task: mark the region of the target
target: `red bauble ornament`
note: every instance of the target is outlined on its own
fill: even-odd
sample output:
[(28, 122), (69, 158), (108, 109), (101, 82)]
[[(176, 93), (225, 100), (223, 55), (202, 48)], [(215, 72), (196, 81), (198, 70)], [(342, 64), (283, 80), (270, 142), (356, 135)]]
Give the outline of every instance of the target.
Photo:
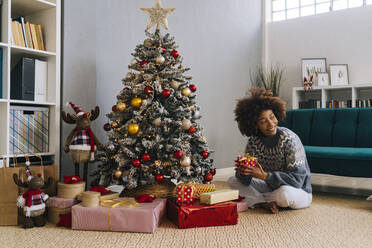
[(207, 183), (208, 182), (213, 180), (213, 175), (210, 173), (208, 173), (204, 175), (204, 179)]
[(143, 162), (147, 162), (151, 160), (150, 155), (147, 153), (146, 153), (142, 155), (142, 160)]
[(164, 178), (162, 174), (158, 174), (155, 176), (155, 180), (158, 182), (161, 182)]
[(195, 127), (193, 126), (191, 126), (188, 130), (189, 133), (191, 134), (195, 133)]
[(132, 161), (132, 165), (136, 167), (140, 166), (141, 163), (139, 159), (136, 159)]
[(112, 109), (113, 112), (117, 112), (117, 107), (118, 106), (114, 105), (113, 104)]
[(130, 90), (128, 89), (130, 88), (127, 87), (123, 88), (122, 92), (123, 91)]
[(164, 46), (161, 46), (162, 50), (162, 52), (163, 54), (166, 50)]
[(111, 129), (111, 125), (108, 123), (106, 123), (106, 125), (105, 123), (103, 127), (105, 131), (110, 131)]
[(213, 176), (216, 174), (216, 170), (215, 169), (211, 169), (210, 172)]
[(192, 92), (195, 92), (197, 88), (196, 87), (195, 85), (190, 85), (189, 88)]
[(174, 154), (174, 157), (177, 159), (181, 159), (183, 155), (182, 151), (178, 151), (180, 150), (176, 151)]
[(202, 153), (203, 158), (206, 159), (209, 155), (209, 153), (208, 152), (204, 150)]
[(144, 90), (144, 91), (147, 95), (151, 95), (149, 94), (153, 93), (153, 88), (150, 86), (146, 86)]
[(173, 50), (171, 53), (172, 56), (176, 59), (179, 55), (178, 51), (177, 50)]
[(164, 89), (162, 92), (162, 96), (165, 97), (169, 97), (171, 92), (170, 91), (169, 89)]
[(143, 60), (143, 61), (140, 62), (140, 64), (143, 68), (143, 66), (148, 64), (148, 62)]

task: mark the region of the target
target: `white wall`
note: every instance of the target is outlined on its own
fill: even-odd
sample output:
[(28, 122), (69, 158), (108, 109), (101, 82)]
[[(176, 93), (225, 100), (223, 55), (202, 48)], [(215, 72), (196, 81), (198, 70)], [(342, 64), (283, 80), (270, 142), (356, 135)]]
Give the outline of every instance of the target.
[(281, 92), (281, 96), (287, 103), (288, 108), (292, 106), (291, 88), (294, 87), (302, 86), (301, 74), (301, 58), (327, 58), (327, 64), (348, 64), (349, 72), (349, 79), (350, 83), (372, 83), (372, 6), (369, 6), (361, 8), (349, 9), (327, 13), (316, 16), (311, 16), (279, 22), (269, 23), (267, 27), (268, 31), (267, 50), (269, 63), (279, 63), (286, 66), (285, 82)]
[[(262, 27), (261, 22), (261, 0), (231, 0), (163, 0), (163, 7), (168, 8), (177, 8), (168, 18), (170, 35), (175, 36), (176, 43), (180, 46), (178, 50), (184, 59), (183, 64), (191, 68), (188, 74), (193, 76), (193, 81), (197, 86), (197, 103), (201, 108), (203, 131), (208, 141), (210, 148), (215, 150), (214, 158), (216, 168), (232, 166), (238, 152), (243, 151), (245, 144), (245, 138), (241, 136), (236, 125), (233, 112), (237, 98), (242, 97), (249, 86), (249, 68), (261, 62)], [(144, 31), (148, 21), (147, 15), (139, 9), (143, 7), (150, 8), (154, 1), (146, 0), (127, 1), (117, 0), (104, 1), (78, 0), (64, 0), (65, 9), (64, 70), (64, 101), (70, 99), (85, 108), (92, 108), (96, 104), (101, 107), (101, 113), (94, 130), (102, 142), (107, 140), (102, 127), (108, 120), (105, 114), (111, 111), (111, 107), (116, 103), (116, 96), (123, 87), (121, 80), (128, 71), (127, 67), (132, 57), (130, 54), (134, 51), (136, 45), (142, 43), (146, 37)], [(64, 125), (62, 140), (66, 138), (67, 130), (71, 130), (72, 127)], [(90, 92), (84, 93), (76, 91), (81, 87), (88, 87)], [(79, 62), (88, 58), (91, 68)], [(69, 161), (64, 157), (62, 166), (69, 166)], [(80, 69), (83, 73), (74, 73)], [(78, 42), (81, 47), (75, 47)], [(95, 79), (95, 85), (90, 79)], [(84, 12), (82, 6), (85, 2)]]

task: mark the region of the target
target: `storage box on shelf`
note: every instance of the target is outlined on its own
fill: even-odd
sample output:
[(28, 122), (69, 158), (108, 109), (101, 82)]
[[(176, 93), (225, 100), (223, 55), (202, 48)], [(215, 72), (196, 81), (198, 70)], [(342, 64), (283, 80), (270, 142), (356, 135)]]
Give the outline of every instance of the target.
[(342, 86), (314, 86), (312, 90), (306, 91), (301, 87), (296, 87), (292, 88), (292, 109), (307, 108), (339, 108), (362, 107), (368, 107), (372, 102), (371, 98), (372, 92), (372, 83), (367, 83), (363, 84), (353, 84)]
[[(15, 107), (21, 111), (33, 109), (46, 108), (49, 113), (48, 123), (49, 127), (49, 149), (36, 152), (44, 156), (51, 157), (55, 163), (59, 163), (59, 151), (60, 93), (60, 54), (61, 32), (61, 0), (3, 0), (1, 6), (1, 34), (0, 47), (2, 50), (2, 55), (0, 67), (1, 71), (0, 78), (0, 86), (2, 93), (0, 97), (0, 139), (0, 155), (7, 157), (6, 167), (12, 162), (12, 157), (17, 151), (12, 150), (10, 144), (13, 137), (11, 131), (11, 111)], [(23, 99), (20, 97), (12, 97), (12, 83), (15, 76), (20, 76), (11, 73), (22, 58), (30, 58), (34, 63), (34, 76), (32, 84), (34, 84), (34, 93), (33, 98)], [(12, 26), (12, 19), (21, 17), (27, 22), (42, 26), (42, 39), (44, 44), (45, 50), (35, 49), (40, 47), (28, 45), (24, 47), (14, 44), (14, 40)], [(29, 43), (31, 37), (22, 31), (21, 35), (26, 34)], [(20, 154), (16, 156), (25, 156)]]

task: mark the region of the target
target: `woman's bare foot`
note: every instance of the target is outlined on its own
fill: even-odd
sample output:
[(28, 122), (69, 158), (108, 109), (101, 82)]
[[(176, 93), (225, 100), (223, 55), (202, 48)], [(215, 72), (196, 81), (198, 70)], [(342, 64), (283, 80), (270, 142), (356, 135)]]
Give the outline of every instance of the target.
[(277, 204), (274, 202), (267, 202), (263, 203), (260, 203), (260, 206), (270, 211), (270, 213), (275, 214), (279, 213), (279, 209)]

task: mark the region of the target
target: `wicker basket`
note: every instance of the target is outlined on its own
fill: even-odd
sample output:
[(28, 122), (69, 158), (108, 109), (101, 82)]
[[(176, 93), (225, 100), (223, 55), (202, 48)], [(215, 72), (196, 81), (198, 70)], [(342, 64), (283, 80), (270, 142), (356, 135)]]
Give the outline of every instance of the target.
[(82, 206), (87, 207), (98, 207), (99, 205), (99, 200), (100, 194), (99, 192), (87, 191), (86, 191), (81, 194)]
[(135, 197), (144, 194), (148, 194), (153, 195), (158, 198), (165, 198), (172, 197), (175, 186), (176, 185), (169, 180), (165, 179), (160, 183), (152, 185), (148, 185), (140, 186), (136, 188), (128, 190), (124, 189), (119, 196), (124, 197)]
[(55, 224), (57, 224), (59, 222), (60, 218), (59, 214), (66, 214), (71, 212), (71, 207), (67, 208), (61, 208), (49, 207), (47, 208), (48, 222)]
[(69, 199), (71, 198), (75, 198), (81, 193), (85, 191), (85, 182), (80, 182), (72, 184), (67, 184), (62, 182), (58, 182), (57, 187), (57, 196), (61, 198), (65, 198)]

